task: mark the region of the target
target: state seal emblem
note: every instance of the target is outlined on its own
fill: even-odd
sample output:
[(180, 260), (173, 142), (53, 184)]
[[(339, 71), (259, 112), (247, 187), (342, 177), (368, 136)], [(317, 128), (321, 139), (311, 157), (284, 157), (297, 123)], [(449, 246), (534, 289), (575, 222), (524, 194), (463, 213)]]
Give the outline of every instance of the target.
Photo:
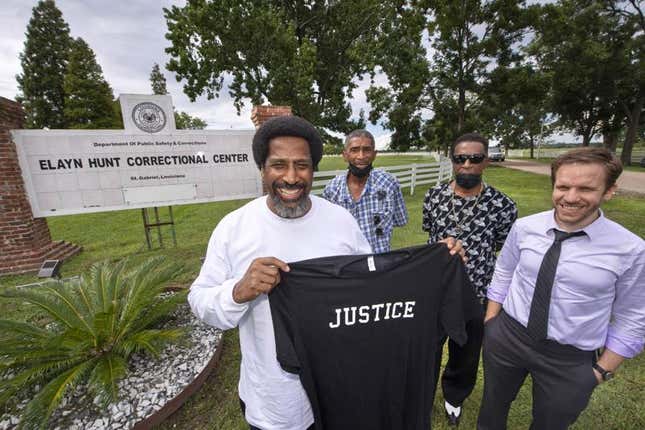
[(148, 133), (155, 133), (160, 131), (166, 126), (166, 116), (161, 107), (151, 102), (144, 102), (136, 105), (135, 106), (132, 111), (132, 118), (135, 125), (141, 130)]

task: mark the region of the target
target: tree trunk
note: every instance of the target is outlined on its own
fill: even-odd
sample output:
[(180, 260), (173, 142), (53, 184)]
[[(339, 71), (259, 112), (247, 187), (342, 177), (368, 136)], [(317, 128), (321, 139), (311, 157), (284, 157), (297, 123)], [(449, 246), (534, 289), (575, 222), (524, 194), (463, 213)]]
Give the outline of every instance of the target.
[(644, 98), (641, 94), (636, 101), (630, 115), (627, 116), (628, 125), (621, 154), (621, 160), (624, 166), (631, 166), (632, 149), (635, 143), (640, 121), (640, 117), (644, 102), (645, 96)]
[(618, 132), (613, 130), (611, 131), (603, 132), (603, 145), (605, 148), (613, 153), (617, 152), (616, 151), (618, 140)]
[(460, 135), (464, 127), (465, 119), (465, 106), (466, 102), (465, 97), (465, 91), (463, 88), (459, 88), (458, 112), (458, 128), (457, 130)]
[(529, 136), (530, 148), (530, 159), (534, 159), (534, 140), (533, 136)]
[(586, 133), (582, 136), (583, 138), (582, 145), (583, 147), (587, 147), (590, 145), (591, 137), (588, 133)]

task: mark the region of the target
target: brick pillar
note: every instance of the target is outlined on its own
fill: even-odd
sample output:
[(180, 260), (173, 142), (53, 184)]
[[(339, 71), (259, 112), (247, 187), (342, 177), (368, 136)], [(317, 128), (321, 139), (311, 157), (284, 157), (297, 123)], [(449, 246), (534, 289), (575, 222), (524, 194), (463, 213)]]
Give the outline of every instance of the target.
[(49, 229), (45, 218), (34, 218), (27, 197), (22, 177), (15, 145), (11, 139), (10, 130), (22, 128), (24, 123), (24, 113), (19, 103), (0, 97), (0, 274), (12, 274), (28, 272), (37, 270), (45, 259), (64, 259), (79, 252), (81, 247), (61, 241), (52, 242)]
[(253, 107), (252, 112), (251, 118), (256, 128), (259, 128), (264, 122), (273, 117), (288, 115), (292, 115), (292, 111), (290, 106), (285, 106), (257, 105)]

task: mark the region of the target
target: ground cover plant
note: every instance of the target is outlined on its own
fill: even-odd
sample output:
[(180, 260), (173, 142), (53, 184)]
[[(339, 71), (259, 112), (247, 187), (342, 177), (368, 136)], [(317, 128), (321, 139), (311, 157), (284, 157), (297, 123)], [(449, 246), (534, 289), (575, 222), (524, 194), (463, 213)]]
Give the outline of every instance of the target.
[(46, 428), (48, 419), (69, 391), (87, 383), (87, 392), (103, 406), (115, 401), (119, 395), (117, 382), (127, 374), (128, 359), (134, 352), (144, 352), (155, 357), (169, 343), (182, 337), (183, 329), (173, 328), (160, 329), (156, 326), (185, 301), (185, 293), (163, 294), (167, 285), (180, 271), (180, 265), (170, 264), (161, 257), (154, 257), (132, 267), (126, 259), (115, 263), (105, 261), (92, 265), (88, 273), (79, 278), (61, 281), (51, 281), (39, 287), (9, 288), (0, 291), (2, 298), (29, 303), (43, 314), (46, 325), (10, 319), (0, 319), (0, 376), (0, 405), (36, 385), (33, 396), (22, 412), (21, 428)]
[[(243, 205), (245, 201), (231, 201), (207, 204), (178, 206), (174, 208), (178, 246), (147, 251), (143, 231), (140, 211), (135, 210), (49, 218), (48, 222), (54, 239), (63, 239), (83, 245), (84, 251), (62, 266), (63, 277), (78, 273), (96, 261), (107, 258), (117, 259), (127, 256), (136, 261), (155, 255), (164, 255), (185, 265), (187, 271), (178, 277), (176, 283), (188, 285), (198, 272), (212, 229), (225, 214)], [(219, 367), (209, 378), (204, 386), (182, 408), (159, 428), (166, 429), (247, 429), (240, 412), (237, 390), (240, 356), (236, 329), (225, 333), (223, 340), (223, 355)], [(625, 363), (614, 380), (597, 388), (590, 404), (573, 428), (578, 429), (645, 429), (645, 354)], [(485, 180), (514, 199), (518, 205), (521, 217), (550, 208), (550, 181), (548, 177), (504, 168), (494, 165), (486, 171)], [(630, 229), (641, 237), (645, 237), (645, 197), (619, 195), (603, 207), (606, 216)], [(425, 243), (427, 236), (421, 229), (421, 209), (425, 190), (419, 187), (411, 197), (407, 188), (404, 193), (410, 218), (408, 225), (394, 230), (393, 248)], [(530, 420), (531, 410), (530, 381), (525, 384), (511, 410), (508, 429), (526, 429)], [(0, 311), (4, 315), (10, 314), (28, 321), (41, 321), (43, 317), (32, 305), (10, 302), (0, 297)], [(461, 428), (474, 429), (483, 386), (481, 372), (478, 384), (465, 405)], [(379, 155), (374, 163), (378, 166), (429, 162), (429, 157), (411, 156), (401, 157)], [(443, 399), (439, 388), (434, 409), (439, 412), (433, 417), (433, 429), (447, 429), (441, 407)], [(35, 282), (34, 276), (0, 277), (0, 291), (7, 286)], [(346, 165), (340, 157), (324, 157), (319, 170), (343, 169)]]

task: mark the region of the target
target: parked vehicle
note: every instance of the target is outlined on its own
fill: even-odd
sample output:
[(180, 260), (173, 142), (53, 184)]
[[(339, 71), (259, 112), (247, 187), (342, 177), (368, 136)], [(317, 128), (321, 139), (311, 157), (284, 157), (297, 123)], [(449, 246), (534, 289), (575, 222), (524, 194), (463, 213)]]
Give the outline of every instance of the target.
[(503, 161), (505, 160), (505, 156), (503, 151), (502, 150), (499, 146), (488, 147), (488, 158), (492, 161)]
[(641, 167), (645, 167), (645, 157), (643, 157), (642, 159), (641, 157), (640, 164)]

